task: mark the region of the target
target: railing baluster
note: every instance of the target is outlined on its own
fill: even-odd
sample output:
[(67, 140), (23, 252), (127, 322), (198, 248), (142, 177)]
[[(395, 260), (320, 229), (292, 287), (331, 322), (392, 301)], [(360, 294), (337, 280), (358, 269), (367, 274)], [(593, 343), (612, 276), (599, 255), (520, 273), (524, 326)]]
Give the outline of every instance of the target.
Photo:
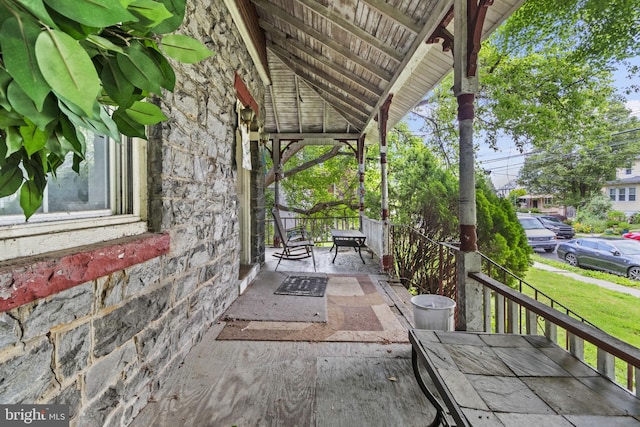
[(483, 287), (483, 307), (484, 328), (484, 332), (491, 332), (491, 321), (492, 317), (491, 316), (492, 312), (491, 307), (491, 291), (488, 287)]
[(505, 312), (504, 308), (505, 304), (504, 302), (505, 298), (501, 294), (495, 293), (495, 325), (496, 333), (505, 333)]
[(635, 392), (636, 396), (640, 398), (640, 367), (636, 366), (634, 369), (635, 383)]
[(526, 322), (526, 334), (529, 335), (537, 335), (537, 314), (534, 312), (530, 310), (525, 310)]
[(508, 320), (507, 329), (507, 333), (513, 333), (511, 334), (519, 333), (520, 315), (520, 309), (519, 311), (520, 306), (511, 300), (507, 300), (507, 307), (508, 311), (507, 322)]
[(569, 340), (569, 352), (575, 357), (582, 361), (584, 360), (584, 340), (581, 338), (567, 331), (567, 333)]
[(615, 381), (615, 361), (614, 356), (600, 348), (597, 348), (597, 370), (602, 374), (611, 379)]
[(545, 336), (554, 343), (557, 343), (557, 325), (547, 319), (544, 320), (545, 328)]

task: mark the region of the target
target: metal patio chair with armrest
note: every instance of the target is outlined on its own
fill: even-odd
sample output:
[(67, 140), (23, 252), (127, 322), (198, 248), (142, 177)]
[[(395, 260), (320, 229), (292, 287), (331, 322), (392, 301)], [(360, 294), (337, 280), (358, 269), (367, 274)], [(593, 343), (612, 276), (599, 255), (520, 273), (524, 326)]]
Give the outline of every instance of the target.
[(289, 229), (285, 229), (278, 209), (273, 207), (272, 212), (274, 220), (275, 230), (283, 246), (283, 251), (273, 255), (279, 258), (278, 262), (275, 269), (276, 271), (282, 259), (293, 260), (299, 260), (311, 257), (313, 261), (314, 271), (316, 271), (315, 259), (313, 249), (315, 243), (311, 240), (307, 239), (306, 232), (303, 226), (297, 226)]

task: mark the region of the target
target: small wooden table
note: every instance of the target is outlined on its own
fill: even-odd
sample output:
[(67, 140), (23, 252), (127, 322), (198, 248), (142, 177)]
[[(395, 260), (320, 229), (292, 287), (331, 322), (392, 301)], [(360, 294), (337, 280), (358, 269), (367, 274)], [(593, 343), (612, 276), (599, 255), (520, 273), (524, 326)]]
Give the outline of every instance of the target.
[[(412, 346), (412, 359), (415, 375), (422, 390), (436, 407), (438, 414), (432, 425), (442, 422), (446, 425), (465, 426), (534, 426), (557, 427), (621, 425), (640, 425), (640, 399), (626, 391), (543, 336), (457, 332), (445, 332), (413, 329), (408, 332)], [(421, 361), (439, 393), (440, 399), (435, 398), (424, 384), (419, 367)]]
[(337, 256), (339, 247), (353, 247), (358, 253), (364, 265), (365, 262), (361, 253), (361, 249), (365, 244), (366, 236), (361, 232), (357, 230), (331, 230), (331, 233), (333, 241), (333, 245), (330, 250), (330, 253), (335, 248), (336, 253), (335, 254), (332, 263), (334, 263)]

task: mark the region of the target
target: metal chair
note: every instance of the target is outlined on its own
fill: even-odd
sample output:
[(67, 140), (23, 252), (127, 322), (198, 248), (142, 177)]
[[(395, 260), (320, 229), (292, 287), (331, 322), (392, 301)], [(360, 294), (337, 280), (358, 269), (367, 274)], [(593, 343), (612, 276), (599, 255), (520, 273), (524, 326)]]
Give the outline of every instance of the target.
[(313, 250), (314, 244), (313, 240), (308, 240), (304, 228), (300, 226), (288, 229), (284, 228), (279, 212), (278, 208), (273, 208), (272, 213), (274, 220), (274, 228), (283, 246), (283, 251), (273, 255), (279, 258), (278, 262), (275, 269), (276, 271), (282, 259), (293, 260), (304, 259), (310, 257), (313, 259), (314, 273), (316, 269), (315, 259)]

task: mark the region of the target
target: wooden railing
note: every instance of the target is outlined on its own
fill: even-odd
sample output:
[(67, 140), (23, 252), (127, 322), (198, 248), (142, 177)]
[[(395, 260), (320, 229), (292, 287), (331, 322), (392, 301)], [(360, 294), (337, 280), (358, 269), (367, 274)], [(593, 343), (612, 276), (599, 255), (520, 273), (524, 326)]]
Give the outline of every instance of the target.
[[(482, 258), (482, 271), (489, 276), (500, 281), (501, 283), (506, 284), (522, 293), (530, 293), (536, 301), (542, 302), (554, 309), (561, 311), (568, 315), (577, 319), (583, 323), (588, 324), (596, 329), (596, 326), (580, 315), (528, 283), (521, 278), (484, 255), (480, 254)], [(523, 334), (522, 323), (518, 331)]]
[(365, 234), (366, 238), (366, 245), (368, 249), (369, 249), (379, 257), (383, 256), (382, 255), (383, 249), (383, 225), (382, 221), (378, 220), (374, 220), (363, 215), (362, 220), (361, 227), (361, 231)]
[[(335, 229), (342, 230), (359, 229), (359, 217), (349, 217), (345, 216), (339, 217), (318, 217), (296, 216), (288, 217), (284, 214), (281, 215), (284, 229), (289, 229), (303, 224), (310, 238), (316, 243), (331, 243), (332, 241), (330, 230)], [(275, 232), (274, 230), (273, 219), (270, 214), (265, 219), (265, 245), (273, 245)]]
[[(564, 348), (577, 358), (592, 366), (605, 376), (640, 397), (640, 393), (637, 380), (640, 375), (640, 349), (614, 337), (588, 323), (577, 319), (509, 287), (484, 273), (470, 273), (469, 276), (484, 286), (484, 308), (485, 332), (501, 333), (519, 331), (523, 330), (527, 334), (536, 334), (540, 331), (552, 341)], [(596, 347), (598, 356), (595, 365), (584, 358), (585, 341)], [(616, 375), (615, 363), (617, 358), (627, 365), (620, 382), (620, 375)], [(565, 338), (564, 343), (559, 343), (559, 327), (564, 332)], [(538, 320), (542, 321), (542, 327), (539, 328)], [(524, 311), (524, 317), (520, 311), (521, 307)]]

